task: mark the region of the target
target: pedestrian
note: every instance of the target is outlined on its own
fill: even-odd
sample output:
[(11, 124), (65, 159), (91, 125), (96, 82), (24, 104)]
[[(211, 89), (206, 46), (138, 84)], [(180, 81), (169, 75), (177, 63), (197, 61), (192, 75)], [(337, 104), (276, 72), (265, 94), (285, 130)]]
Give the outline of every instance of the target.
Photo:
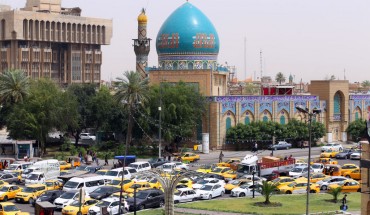
[(342, 204), (340, 208), (342, 211), (346, 211), (348, 208), (346, 204), (347, 202), (347, 198), (346, 200), (347, 195), (346, 193), (342, 199)]
[(98, 157), (95, 156), (96, 165), (99, 166), (99, 162)]
[(286, 156), (285, 155), (284, 160), (287, 160), (289, 158)]
[(108, 153), (106, 153), (105, 156), (105, 164), (103, 165), (109, 165), (108, 162)]
[(292, 155), (290, 155), (288, 159), (289, 160), (293, 159), (292, 158)]
[(1, 146), (2, 150), (2, 153), (0, 154), (5, 155), (5, 146), (3, 145)]
[(258, 145), (256, 141), (254, 146), (255, 152), (258, 152)]
[(221, 163), (223, 159), (224, 155), (222, 151), (222, 149), (219, 156), (219, 163)]
[(304, 142), (302, 141), (300, 141), (300, 148), (303, 149), (304, 147)]

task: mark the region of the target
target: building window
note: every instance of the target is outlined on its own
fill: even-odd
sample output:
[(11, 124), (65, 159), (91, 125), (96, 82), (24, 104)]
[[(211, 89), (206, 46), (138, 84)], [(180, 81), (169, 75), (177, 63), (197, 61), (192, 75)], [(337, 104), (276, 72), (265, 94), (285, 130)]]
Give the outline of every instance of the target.
[(267, 116), (264, 116), (263, 118), (263, 122), (268, 122), (269, 120)]
[(205, 61), (203, 64), (203, 69), (207, 69), (207, 63)]
[(358, 120), (359, 118), (359, 113), (357, 111), (355, 114), (355, 120)]
[(285, 125), (286, 124), (285, 120), (285, 116), (282, 115), (280, 118), (280, 123), (281, 125)]
[(193, 63), (189, 62), (191, 63), (188, 63), (188, 68), (189, 70), (193, 70)]
[(339, 93), (336, 93), (334, 97), (334, 114), (340, 114), (341, 112), (341, 106), (340, 108), (341, 104), (341, 97)]
[(250, 123), (250, 119), (247, 115), (247, 117), (245, 117), (245, 125), (249, 125)]
[(176, 70), (178, 69), (178, 65), (175, 61), (173, 64), (173, 69)]
[(231, 129), (231, 119), (229, 116), (226, 120), (226, 132), (230, 127)]

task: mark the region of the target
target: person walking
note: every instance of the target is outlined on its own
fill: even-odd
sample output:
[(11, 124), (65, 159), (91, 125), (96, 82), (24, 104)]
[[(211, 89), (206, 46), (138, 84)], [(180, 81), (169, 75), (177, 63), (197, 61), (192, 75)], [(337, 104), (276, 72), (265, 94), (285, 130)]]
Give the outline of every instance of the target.
[(223, 159), (224, 155), (222, 151), (222, 149), (219, 156), (219, 163), (221, 163)]
[(258, 146), (257, 142), (255, 142), (254, 149), (255, 152), (258, 152)]
[(103, 165), (106, 165), (104, 166), (109, 165), (108, 162), (108, 153), (106, 153), (105, 156), (105, 164)]
[(342, 204), (340, 208), (342, 211), (346, 211), (348, 208), (347, 204), (346, 206), (347, 201), (346, 196), (347, 198), (347, 194), (346, 193), (342, 199)]

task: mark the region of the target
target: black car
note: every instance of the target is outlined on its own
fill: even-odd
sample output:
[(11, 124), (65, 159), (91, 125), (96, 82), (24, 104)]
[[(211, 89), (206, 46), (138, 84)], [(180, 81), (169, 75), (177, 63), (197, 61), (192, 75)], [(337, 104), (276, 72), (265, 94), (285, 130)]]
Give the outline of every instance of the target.
[(40, 202), (47, 201), (51, 203), (53, 203), (55, 199), (59, 197), (64, 193), (65, 193), (65, 191), (59, 190), (48, 190), (50, 191), (46, 191), (38, 197), (36, 201), (33, 201), (32, 202), (33, 207), (35, 204), (35, 202)]
[(102, 166), (88, 166), (83, 170), (88, 171), (91, 173), (94, 173), (102, 168)]
[(338, 159), (350, 159), (350, 155), (356, 151), (353, 149), (344, 149), (343, 151), (338, 153), (339, 154), (336, 154), (335, 158)]
[[(147, 190), (143, 190), (136, 193), (136, 210), (140, 210), (148, 208), (159, 207), (163, 207), (164, 205), (164, 194), (161, 190), (155, 189), (149, 189)], [(130, 211), (134, 211), (134, 198), (131, 197), (126, 200), (129, 206)]]
[(90, 197), (95, 199), (100, 200), (109, 196), (113, 194), (113, 193), (120, 192), (120, 188), (111, 186), (102, 186), (92, 191), (94, 192), (89, 193), (89, 195)]
[(153, 158), (148, 161), (151, 165), (153, 169), (154, 168), (155, 168), (168, 162), (165, 158)]

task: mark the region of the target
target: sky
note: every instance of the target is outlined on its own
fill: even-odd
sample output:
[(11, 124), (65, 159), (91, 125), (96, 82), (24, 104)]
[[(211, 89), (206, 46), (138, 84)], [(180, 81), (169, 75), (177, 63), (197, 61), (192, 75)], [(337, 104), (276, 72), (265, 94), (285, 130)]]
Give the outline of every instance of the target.
[[(262, 75), (275, 77), (276, 73), (281, 72), (288, 78), (291, 73), (295, 82), (325, 79), (333, 75), (341, 81), (345, 78), (351, 82), (361, 82), (370, 78), (370, 0), (364, 0), (261, 0), (189, 0), (189, 2), (201, 10), (213, 23), (220, 38), (220, 51), (218, 57), (219, 64), (233, 66), (237, 67), (237, 78), (242, 79), (251, 76), (255, 79), (260, 77), (262, 67)], [(187, 0), (62, 0), (62, 7), (81, 7), (83, 16), (113, 19), (113, 37), (110, 45), (102, 47), (103, 53), (102, 79), (107, 81), (114, 80), (118, 77), (122, 77), (124, 71), (135, 70), (135, 58), (132, 39), (137, 38), (137, 18), (142, 8), (146, 8), (146, 13), (148, 17), (148, 37), (152, 39), (151, 50), (149, 57), (149, 66), (157, 66), (158, 60), (155, 45), (155, 39), (161, 26), (169, 15)], [(7, 4), (15, 8), (20, 8), (24, 7), (26, 0), (0, 0), (0, 4)], [(260, 62), (262, 50), (262, 64)], [(246, 47), (246, 55), (243, 54)]]

